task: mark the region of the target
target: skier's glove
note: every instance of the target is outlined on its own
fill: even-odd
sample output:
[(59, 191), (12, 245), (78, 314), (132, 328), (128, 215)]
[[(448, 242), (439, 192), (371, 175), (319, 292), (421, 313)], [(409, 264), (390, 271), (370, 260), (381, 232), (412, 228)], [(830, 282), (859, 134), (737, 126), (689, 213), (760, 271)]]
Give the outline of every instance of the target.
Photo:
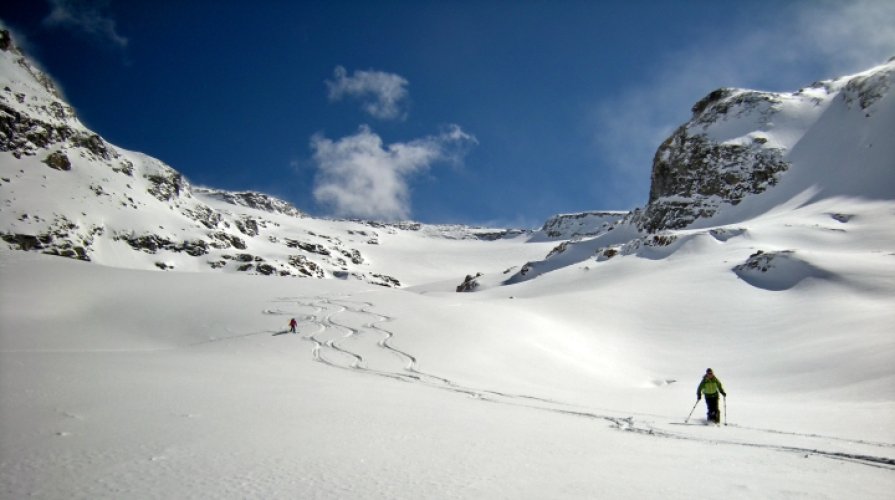
[(722, 396), (726, 398), (726, 393), (722, 392), (722, 394), (721, 392)]
[(700, 401), (701, 399), (701, 395), (698, 394), (697, 397), (697, 401)]

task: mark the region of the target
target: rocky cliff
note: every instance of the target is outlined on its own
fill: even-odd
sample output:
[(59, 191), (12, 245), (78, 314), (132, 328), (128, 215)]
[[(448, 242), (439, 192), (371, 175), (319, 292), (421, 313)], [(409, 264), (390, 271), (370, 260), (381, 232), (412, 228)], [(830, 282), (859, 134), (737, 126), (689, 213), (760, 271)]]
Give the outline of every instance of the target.
[(774, 93), (740, 89), (724, 88), (713, 91), (693, 106), (691, 119), (675, 131), (658, 149), (654, 157), (648, 205), (633, 219), (640, 229), (650, 233), (687, 227), (696, 220), (710, 218), (725, 206), (736, 205), (746, 198), (766, 191), (779, 183), (791, 166), (793, 149), (816, 129), (829, 126), (830, 116), (840, 107), (850, 110), (864, 122), (855, 125), (865, 128), (880, 127), (872, 121), (874, 105), (887, 95), (895, 77), (895, 64), (890, 63), (854, 76), (818, 82), (792, 93)]

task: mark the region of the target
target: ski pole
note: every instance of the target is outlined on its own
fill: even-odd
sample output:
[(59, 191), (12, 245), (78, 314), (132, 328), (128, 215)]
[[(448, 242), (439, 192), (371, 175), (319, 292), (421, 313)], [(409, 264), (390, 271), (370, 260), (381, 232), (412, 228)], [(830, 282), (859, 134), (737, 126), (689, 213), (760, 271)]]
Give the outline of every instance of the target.
[(690, 412), (685, 420), (685, 423), (688, 423), (689, 419), (692, 415), (692, 414), (695, 410), (695, 409), (699, 402), (699, 399), (697, 399), (697, 400)]
[(724, 425), (727, 426), (728, 424), (729, 419), (727, 411), (726, 398), (726, 396), (724, 396)]

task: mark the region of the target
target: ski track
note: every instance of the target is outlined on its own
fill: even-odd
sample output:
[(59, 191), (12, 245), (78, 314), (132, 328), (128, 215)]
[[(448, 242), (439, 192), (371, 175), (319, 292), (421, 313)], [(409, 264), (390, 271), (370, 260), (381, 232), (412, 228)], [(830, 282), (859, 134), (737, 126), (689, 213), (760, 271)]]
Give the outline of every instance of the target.
[[(807, 446), (797, 446), (719, 438), (671, 431), (653, 421), (607, 415), (583, 409), (576, 405), (539, 397), (464, 386), (443, 377), (419, 370), (416, 357), (391, 345), (394, 334), (382, 325), (395, 319), (370, 310), (375, 306), (371, 302), (351, 300), (347, 297), (320, 297), (307, 298), (297, 297), (278, 298), (277, 302), (288, 305), (285, 310), (280, 308), (264, 310), (264, 314), (291, 316), (300, 321), (299, 331), (302, 340), (312, 343), (312, 359), (332, 367), (412, 383), (420, 384), (465, 395), (486, 402), (509, 405), (582, 418), (605, 421), (614, 429), (644, 436), (765, 449), (808, 456), (817, 456), (895, 471), (895, 459), (855, 452), (830, 451)], [(895, 444), (737, 425), (723, 424), (742, 431), (784, 436), (802, 440), (822, 440), (882, 449), (894, 449)], [(339, 320), (340, 316), (353, 315), (370, 319), (359, 327), (350, 325), (347, 320)], [(313, 331), (300, 332), (309, 325), (313, 325)], [(658, 415), (651, 416), (667, 419), (671, 417)], [(667, 425), (678, 425), (682, 422), (672, 422)], [(289, 332), (278, 332), (273, 335), (281, 335)]]

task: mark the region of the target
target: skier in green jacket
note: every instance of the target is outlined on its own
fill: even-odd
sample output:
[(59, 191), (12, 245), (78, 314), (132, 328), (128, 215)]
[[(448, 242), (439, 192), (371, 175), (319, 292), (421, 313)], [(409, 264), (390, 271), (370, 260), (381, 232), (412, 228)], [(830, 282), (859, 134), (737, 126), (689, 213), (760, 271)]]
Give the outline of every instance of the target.
[(720, 412), (718, 404), (719, 398), (719, 393), (726, 398), (726, 394), (720, 381), (715, 377), (711, 368), (708, 368), (703, 378), (697, 389), (697, 401), (699, 401), (704, 393), (707, 407), (707, 419), (709, 422), (720, 423)]

